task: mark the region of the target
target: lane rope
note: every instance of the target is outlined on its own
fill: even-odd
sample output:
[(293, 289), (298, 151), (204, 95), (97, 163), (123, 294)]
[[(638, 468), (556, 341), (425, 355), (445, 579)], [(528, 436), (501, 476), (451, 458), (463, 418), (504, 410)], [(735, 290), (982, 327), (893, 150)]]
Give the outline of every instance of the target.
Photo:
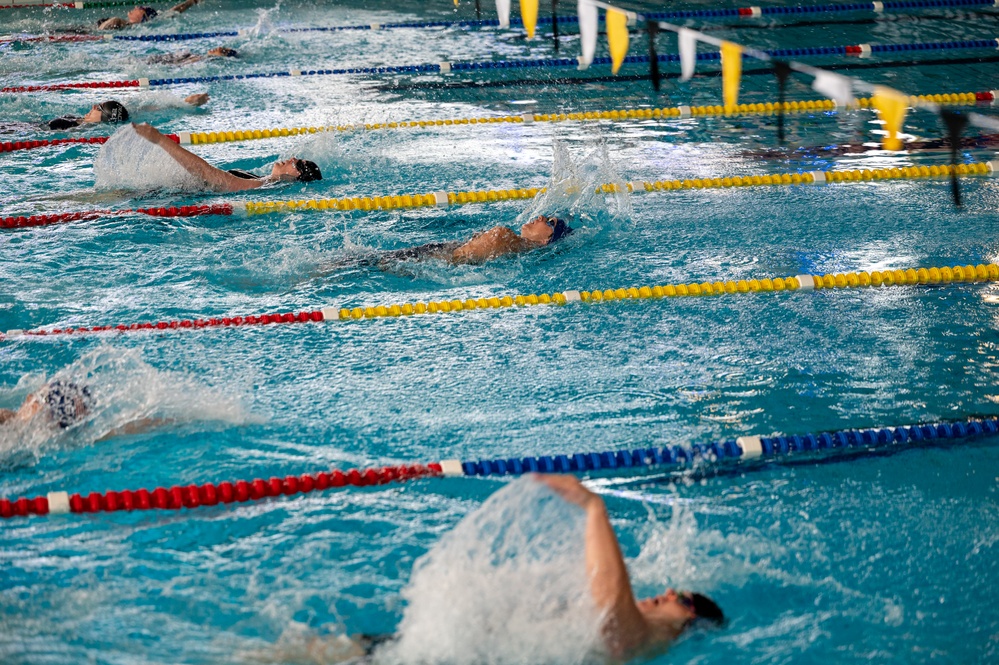
[[(578, 58), (543, 58), (538, 59), (472, 62), (443, 62), (431, 64), (315, 70), (293, 70), (277, 72), (155, 79), (142, 78), (124, 81), (86, 82), (5, 87), (0, 89), (1, 93), (23, 93), (74, 89), (127, 88), (145, 88), (194, 83), (207, 83), (266, 78), (363, 74), (409, 74), (467, 72), (497, 69), (519, 69), (549, 67), (579, 67)], [(792, 58), (834, 56), (847, 56), (868, 57), (873, 54), (924, 51), (999, 48), (999, 38), (899, 44), (874, 44), (776, 49), (762, 52), (773, 58)], [(697, 52), (697, 61), (720, 61), (720, 51)], [(649, 63), (649, 56), (626, 56), (623, 63), (640, 64)], [(679, 54), (664, 54), (657, 57), (659, 63), (680, 62)], [(611, 57), (593, 58), (593, 65), (611, 65)]]
[[(128, 209), (12, 216), (0, 218), (0, 229), (14, 229), (35, 227), (137, 213), (161, 217), (176, 217), (245, 214), (249, 215), (301, 211), (366, 211), (481, 204), (513, 200), (530, 200), (546, 189), (532, 188), (451, 192), (440, 191), (423, 194), (266, 201), (255, 201), (194, 206), (175, 206), (132, 210)], [(816, 185), (841, 183), (944, 178), (954, 173), (960, 177), (992, 176), (999, 170), (999, 161), (954, 165), (942, 165), (802, 172), (760, 175), (631, 182), (621, 185), (614, 183), (601, 185), (596, 191), (611, 194), (625, 190), (629, 193), (755, 187)]]
[(521, 295), (511, 295), (370, 306), (340, 307), (330, 306), (315, 310), (244, 316), (218, 317), (84, 327), (22, 330), (18, 329), (0, 333), (0, 340), (27, 340), (56, 336), (68, 336), (113, 332), (187, 330), (279, 324), (313, 323), (337, 321), (346, 322), (367, 319), (392, 318), (481, 310), (522, 308), (543, 305), (563, 306), (572, 303), (595, 304), (618, 301), (692, 297), (725, 296), (792, 291), (811, 291), (988, 282), (999, 282), (999, 267), (995, 264), (970, 265), (813, 275), (803, 274), (794, 276), (756, 279), (724, 280), (623, 288), (614, 288)]
[[(775, 103), (740, 104), (728, 109), (720, 105), (709, 105), (627, 109), (546, 114), (528, 113), (517, 115), (401, 121), (375, 123), (216, 131), (208, 132), (180, 132), (168, 136), (176, 142), (186, 145), (197, 145), (269, 139), (328, 132), (375, 131), (379, 130), (512, 123), (517, 124), (596, 121), (620, 121), (722, 116), (772, 115), (782, 110), (786, 114), (838, 111), (835, 101), (822, 99)], [(909, 100), (927, 101), (957, 106), (984, 104), (996, 105), (999, 96), (999, 91), (914, 95)], [(7, 142), (0, 143), (0, 153), (56, 146), (69, 143), (102, 144), (111, 137), (99, 137)], [(871, 98), (860, 98), (843, 109), (850, 110), (871, 108)]]
[(43, 496), (0, 499), (0, 518), (53, 515), (145, 510), (176, 510), (254, 501), (343, 487), (366, 487), (425, 478), (515, 476), (527, 473), (583, 473), (656, 468), (682, 468), (739, 462), (774, 461), (803, 454), (832, 454), (853, 451), (877, 452), (928, 443), (962, 440), (996, 435), (999, 431), (999, 417), (950, 422), (775, 436), (753, 435), (686, 447), (675, 445), (600, 452), (585, 452), (475, 461), (448, 460), (424, 465), (399, 465), (365, 469), (335, 470), (309, 474), (242, 481), (183, 485), (147, 489), (92, 492), (86, 495), (64, 491), (52, 491)]

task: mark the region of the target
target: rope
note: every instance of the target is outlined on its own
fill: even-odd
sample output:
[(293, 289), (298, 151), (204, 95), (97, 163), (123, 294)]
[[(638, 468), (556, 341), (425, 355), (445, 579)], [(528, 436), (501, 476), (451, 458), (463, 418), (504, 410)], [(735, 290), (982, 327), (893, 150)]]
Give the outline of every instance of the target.
[(533, 472), (554, 473), (571, 473), (655, 467), (681, 467), (694, 464), (775, 459), (800, 453), (837, 452), (853, 449), (875, 450), (925, 442), (951, 441), (999, 434), (999, 417), (948, 423), (935, 423), (862, 430), (854, 429), (774, 437), (747, 436), (706, 444), (695, 444), (687, 448), (676, 445), (611, 451), (472, 461), (446, 460), (438, 463), (390, 466), (362, 470), (334, 471), (247, 481), (196, 484), (148, 489), (93, 492), (86, 495), (56, 491), (32, 498), (0, 499), (0, 517), (7, 519), (35, 515), (151, 510), (179, 510), (239, 502), (259, 501), (272, 497), (288, 496), (348, 486), (365, 487), (432, 477), (477, 477), (515, 475)]
[[(82, 9), (114, 7), (127, 6), (132, 7), (136, 6), (135, 0), (117, 0), (86, 2), (74, 2), (48, 3), (43, 0), (15, 0), (13, 4), (6, 4), (0, 5), (0, 9), (13, 9), (34, 7), (49, 8), (56, 7)], [(169, 0), (142, 0), (147, 4), (162, 4)]]
[[(970, 164), (921, 166), (781, 174), (632, 182), (621, 186), (613, 183), (601, 185), (598, 190), (604, 193), (614, 193), (625, 189), (629, 192), (642, 192), (768, 186), (795, 186), (840, 182), (844, 183), (948, 177), (954, 174), (963, 177), (985, 176), (994, 173), (999, 166), (996, 161)], [(529, 200), (543, 192), (543, 188), (448, 192), (442, 191), (425, 194), (324, 199), (248, 202), (242, 203), (242, 211), (248, 214), (267, 214), (279, 212), (314, 210), (367, 211), (477, 204), (511, 200)], [(214, 215), (233, 215), (240, 204), (224, 204), (193, 206), (178, 206), (142, 209), (104, 210), (0, 218), (0, 229), (8, 229), (44, 226), (73, 221), (134, 213), (165, 217)]]
[[(100, 136), (96, 137), (82, 137), (26, 141), (10, 142), (0, 143), (0, 153), (70, 144), (105, 144), (110, 137), (106, 136)], [(175, 134), (167, 134), (166, 136), (175, 142), (180, 143), (180, 137)]]
[(999, 266), (992, 264), (960, 266), (813, 275), (801, 275), (785, 277), (648, 286), (585, 291), (570, 290), (562, 292), (482, 298), (472, 298), (348, 308), (325, 307), (318, 310), (259, 315), (191, 319), (86, 327), (25, 330), (12, 330), (0, 335), (0, 341), (7, 339), (147, 330), (186, 330), (254, 325), (286, 324), (403, 317), (416, 315), (454, 313), (482, 309), (506, 309), (548, 305), (566, 305), (570, 303), (597, 303), (624, 300), (658, 300), (664, 298), (736, 295), (750, 293), (887, 287), (999, 281)]
[[(770, 115), (779, 111), (790, 114), (838, 110), (834, 101), (824, 99), (777, 103), (740, 104), (729, 110), (719, 105), (669, 107), (650, 109), (627, 109), (551, 114), (531, 114), (470, 118), (462, 118), (358, 124), (205, 132), (180, 132), (169, 137), (182, 144), (207, 144), (268, 139), (326, 132), (369, 131), (402, 128), (446, 127), (483, 124), (612, 120), (617, 121), (712, 116)], [(911, 99), (958, 105), (970, 105), (994, 102), (999, 96), (999, 91), (917, 95)], [(0, 153), (71, 143), (104, 143), (109, 137), (100, 137), (0, 143)], [(845, 109), (870, 108), (871, 98), (862, 98)]]
[[(155, 87), (180, 84), (205, 83), (251, 79), (299, 76), (316, 76), (362, 74), (418, 74), (422, 73), (553, 67), (577, 67), (579, 63), (576, 58), (543, 58), (545, 59), (443, 63), (413, 65), (317, 70), (297, 70), (278, 72), (122, 81), (96, 82), (7, 87), (0, 89), (4, 93), (18, 93), (86, 88)], [(991, 48), (999, 48), (999, 39), (983, 39), (901, 44), (857, 45), (778, 49), (762, 52), (773, 58), (794, 58), (837, 55), (850, 56), (863, 56), (876, 53), (896, 53), (901, 52)], [(695, 57), (700, 61), (720, 61), (720, 51), (699, 52)], [(623, 62), (633, 64), (649, 63), (649, 56), (626, 56)], [(657, 61), (662, 63), (679, 62), (679, 54), (658, 55)], [(611, 57), (593, 58), (593, 64), (611, 64)]]
[(75, 221), (83, 221), (135, 213), (139, 213), (159, 217), (187, 217), (211, 215), (213, 216), (232, 215), (234, 210), (230, 204), (209, 205), (130, 209), (108, 210), (101, 210), (8, 217), (0, 219), (0, 228), (23, 228), (44, 226)]

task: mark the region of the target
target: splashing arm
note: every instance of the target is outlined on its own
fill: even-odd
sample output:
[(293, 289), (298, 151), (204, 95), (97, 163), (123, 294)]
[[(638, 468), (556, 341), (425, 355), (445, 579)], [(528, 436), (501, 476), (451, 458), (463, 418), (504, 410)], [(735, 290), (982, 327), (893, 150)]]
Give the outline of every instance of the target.
[(649, 638), (649, 628), (635, 601), (627, 569), (603, 499), (584, 487), (574, 476), (542, 475), (538, 479), (546, 484), (564, 499), (583, 508), (586, 513), (585, 542), (585, 558), (592, 596), (597, 607), (604, 614), (604, 638), (607, 647), (615, 657), (624, 657), (641, 648)]
[(14, 418), (16, 412), (12, 410), (8, 409), (0, 409), (0, 425)]
[(118, 436), (128, 436), (143, 433), (155, 428), (174, 423), (176, 420), (161, 418), (142, 418), (137, 420), (126, 423), (109, 431), (97, 439), (96, 442), (100, 442)]
[(171, 8), (171, 12), (181, 13), (189, 9), (194, 5), (198, 4), (199, 0), (186, 0), (178, 4)]
[(162, 148), (186, 170), (194, 176), (203, 180), (212, 191), (223, 192), (232, 192), (256, 188), (269, 181), (265, 179), (254, 180), (239, 178), (211, 165), (203, 159), (183, 148), (147, 123), (137, 125), (133, 124), (136, 133)]

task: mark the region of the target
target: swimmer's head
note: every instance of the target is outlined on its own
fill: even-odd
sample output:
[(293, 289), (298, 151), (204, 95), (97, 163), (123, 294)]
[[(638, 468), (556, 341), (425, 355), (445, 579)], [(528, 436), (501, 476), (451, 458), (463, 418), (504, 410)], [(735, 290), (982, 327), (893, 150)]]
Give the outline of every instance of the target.
[(317, 164), (311, 161), (303, 160), (296, 160), (295, 163), (296, 169), (299, 174), (296, 180), (303, 182), (308, 182), (322, 180), (322, 174)]
[(318, 166), (313, 162), (292, 157), (286, 160), (280, 161), (275, 164), (272, 170), (272, 177), (282, 180), (289, 181), (309, 182), (318, 180), (322, 180), (322, 175)]
[(99, 104), (95, 104), (87, 114), (81, 119), (85, 123), (96, 123), (100, 122), (113, 124), (127, 122), (130, 116), (126, 108), (117, 101), (110, 100)]
[(57, 380), (51, 382), (40, 392), (38, 397), (43, 403), (45, 411), (51, 420), (61, 428), (66, 428), (84, 418), (93, 406), (93, 398), (90, 388), (69, 381)]
[(130, 10), (127, 15), (129, 23), (136, 24), (140, 23), (153, 18), (159, 13), (154, 8), (146, 6), (137, 6)]
[(218, 47), (208, 50), (207, 55), (211, 56), (223, 57), (238, 58), (238, 52), (234, 49), (225, 47)]
[(724, 622), (724, 616), (722, 611), (714, 601), (704, 595), (687, 591), (678, 591), (668, 588), (664, 594), (638, 601), (636, 605), (648, 623), (665, 639), (672, 639), (688, 628), (695, 627), (720, 627)]
[(540, 215), (521, 227), (521, 233), (522, 237), (544, 245), (549, 245), (558, 241), (572, 233), (573, 229), (561, 218)]

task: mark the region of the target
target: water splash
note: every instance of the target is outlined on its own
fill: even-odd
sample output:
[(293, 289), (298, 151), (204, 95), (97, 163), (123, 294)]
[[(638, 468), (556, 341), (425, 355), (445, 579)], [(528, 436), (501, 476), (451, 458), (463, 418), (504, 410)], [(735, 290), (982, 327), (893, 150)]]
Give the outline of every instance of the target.
[(398, 641), (378, 652), (378, 662), (500, 664), (588, 662), (599, 647), (599, 618), (591, 598), (585, 570), (583, 540), (584, 512), (555, 496), (548, 488), (527, 477), (511, 482), (460, 523), (417, 563), (403, 597), (409, 603), (400, 626)]
[[(608, 223), (619, 226), (633, 215), (626, 183), (615, 169), (605, 142), (600, 140), (590, 146), (590, 151), (580, 158), (574, 158), (566, 142), (555, 139), (553, 143), (553, 159), (552, 174), (544, 192), (540, 193), (518, 217), (518, 223), (522, 224), (540, 215), (567, 217), (570, 221), (583, 219), (602, 226)], [(596, 191), (605, 184), (617, 185), (617, 191), (607, 194)]]
[(138, 135), (133, 125), (126, 125), (117, 131), (102, 147), (94, 161), (95, 190), (130, 190), (147, 191), (159, 189), (186, 190), (190, 191), (204, 189), (205, 183), (185, 169), (162, 148)]
[(203, 421), (238, 425), (261, 421), (246, 410), (238, 399), (219, 393), (183, 374), (158, 370), (143, 361), (140, 352), (103, 346), (87, 354), (48, 378), (39, 374), (26, 375), (11, 389), (0, 389), (0, 404), (14, 404), (52, 380), (62, 380), (89, 387), (93, 397), (91, 408), (82, 420), (62, 430), (53, 423), (45, 411), (24, 422), (9, 422), (0, 426), (0, 467), (22, 466), (38, 460), (47, 450), (94, 443), (106, 436), (130, 432), (131, 426), (144, 423), (146, 427), (174, 425), (178, 423)]

